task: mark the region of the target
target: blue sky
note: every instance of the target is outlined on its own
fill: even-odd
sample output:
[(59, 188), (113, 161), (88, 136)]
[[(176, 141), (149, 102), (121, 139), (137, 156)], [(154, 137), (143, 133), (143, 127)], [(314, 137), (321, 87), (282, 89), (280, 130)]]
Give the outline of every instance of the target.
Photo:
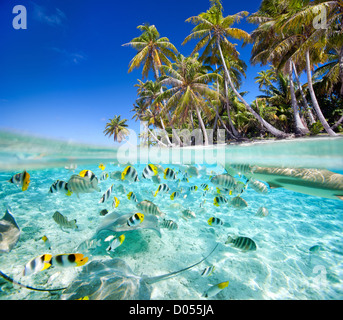
[[(183, 40), (191, 33), (193, 25), (185, 22), (186, 19), (207, 10), (210, 5), (209, 0), (178, 0), (170, 1), (152, 0), (144, 1), (130, 0), (126, 1), (90, 0), (0, 0), (0, 129), (12, 129), (47, 137), (104, 145), (113, 145), (113, 139), (102, 135), (107, 120), (117, 114), (128, 119), (129, 128), (138, 131), (140, 124), (131, 119), (133, 114), (131, 110), (136, 98), (136, 90), (134, 86), (141, 77), (141, 69), (128, 74), (128, 64), (136, 52), (133, 48), (121, 46), (140, 34), (137, 26), (146, 22), (156, 25), (160, 35), (168, 37), (183, 55), (189, 55), (194, 47), (195, 40), (182, 47)], [(248, 64), (247, 77), (241, 90), (250, 91), (246, 99), (250, 102), (259, 92), (254, 79), (261, 67), (249, 65), (251, 45), (244, 48), (238, 47), (242, 58)], [(231, 1), (223, 0), (224, 14), (229, 15), (245, 10), (251, 13), (258, 11), (260, 0), (239, 1)], [(12, 21), (16, 15), (11, 12), (16, 5), (25, 5), (27, 12), (27, 30), (15, 30), (12, 25)], [(254, 29), (254, 25), (243, 22), (236, 26), (250, 32)]]

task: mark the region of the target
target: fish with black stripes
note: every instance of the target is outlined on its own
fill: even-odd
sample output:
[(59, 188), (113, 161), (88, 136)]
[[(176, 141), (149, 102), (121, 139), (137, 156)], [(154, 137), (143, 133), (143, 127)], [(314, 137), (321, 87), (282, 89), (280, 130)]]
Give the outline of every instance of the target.
[(138, 174), (136, 170), (133, 166), (127, 166), (122, 173), (121, 178), (123, 180), (127, 180), (131, 182), (135, 182), (139, 181), (138, 176)]
[(164, 216), (166, 215), (159, 209), (159, 207), (152, 202), (148, 200), (144, 200), (142, 201), (136, 205), (138, 209), (142, 211), (147, 214), (151, 214), (155, 216), (165, 217)]
[(84, 257), (84, 255), (80, 253), (70, 253), (68, 254), (62, 254), (56, 255), (51, 258), (51, 265), (54, 266), (66, 268), (67, 267), (79, 267), (85, 265), (88, 261), (88, 257)]
[(178, 229), (178, 226), (176, 222), (172, 220), (168, 220), (164, 219), (163, 220), (160, 224), (159, 226), (162, 228), (165, 228), (169, 230), (174, 230)]
[(113, 191), (114, 187), (114, 184), (112, 184), (106, 191), (103, 195), (99, 202), (99, 203), (103, 203), (108, 200)]
[(211, 266), (209, 266), (204, 269), (201, 274), (202, 277), (207, 277), (213, 274), (214, 270), (215, 270), (215, 266), (213, 265)]
[(176, 180), (177, 178), (175, 173), (173, 169), (167, 168), (166, 168), (164, 172), (164, 179), (171, 180)]
[(79, 197), (80, 192), (81, 193), (91, 193), (95, 191), (100, 192), (101, 192), (101, 190), (98, 185), (98, 180), (95, 176), (95, 175), (91, 177), (88, 176), (72, 175), (68, 182), (68, 190), (69, 190), (74, 193)]
[(14, 184), (17, 186), (22, 188), (22, 191), (26, 191), (28, 189), (30, 182), (30, 175), (25, 169), (23, 172), (13, 175), (10, 180), (7, 181)]
[(155, 165), (151, 164), (149, 164), (143, 169), (142, 176), (145, 179), (150, 179), (152, 177), (157, 175), (158, 173), (158, 169)]
[(69, 221), (64, 215), (63, 216), (60, 212), (56, 211), (53, 216), (53, 220), (62, 228), (63, 231), (63, 228), (76, 229), (78, 228), (77, 224), (76, 226), (77, 220), (75, 219)]
[(156, 197), (158, 193), (168, 193), (170, 189), (168, 185), (166, 184), (160, 184), (154, 195), (154, 197)]
[(60, 180), (56, 180), (51, 186), (49, 190), (49, 193), (52, 193), (61, 192), (68, 196), (71, 196), (72, 194), (72, 193), (68, 188), (68, 183), (64, 181)]
[(233, 237), (229, 236), (225, 244), (230, 244), (234, 247), (240, 249), (245, 252), (248, 251), (255, 251), (257, 248), (256, 243), (251, 239), (247, 237), (244, 237), (240, 236), (234, 239)]
[(144, 221), (144, 214), (140, 213), (136, 213), (130, 217), (127, 221), (128, 222), (126, 222), (129, 227), (133, 227), (138, 225)]

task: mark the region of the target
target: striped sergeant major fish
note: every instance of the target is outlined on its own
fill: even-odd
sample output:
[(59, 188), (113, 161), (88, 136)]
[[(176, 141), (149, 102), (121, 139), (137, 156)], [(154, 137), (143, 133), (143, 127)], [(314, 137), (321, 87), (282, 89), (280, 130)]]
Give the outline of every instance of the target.
[(132, 182), (136, 182), (139, 181), (138, 176), (136, 169), (132, 166), (127, 166), (122, 173), (121, 178), (123, 180), (127, 180)]
[(232, 244), (232, 246), (246, 252), (247, 251), (255, 251), (257, 248), (256, 243), (251, 239), (247, 237), (244, 237), (240, 236), (235, 239), (234, 239), (230, 236), (228, 236), (228, 238), (225, 244)]
[(10, 180), (7, 181), (11, 183), (12, 183), (22, 188), (22, 191), (26, 191), (28, 189), (30, 182), (30, 175), (25, 169), (22, 173), (18, 173), (12, 176)]
[(152, 215), (164, 217), (165, 215), (159, 208), (159, 207), (152, 202), (148, 200), (144, 200), (137, 204), (137, 208), (147, 214), (152, 214)]
[(103, 195), (99, 202), (99, 203), (103, 203), (108, 200), (114, 188), (114, 184), (112, 184), (110, 188), (108, 188), (106, 192)]
[(160, 184), (157, 190), (154, 195), (155, 198), (159, 192), (166, 193), (170, 190), (169, 186), (166, 184)]
[(175, 180), (177, 179), (174, 170), (173, 170), (169, 168), (167, 168), (166, 170), (165, 168), (164, 175), (164, 179), (171, 180)]
[(213, 286), (208, 289), (203, 295), (203, 297), (212, 297), (219, 293), (221, 291), (229, 285), (229, 281), (226, 281)]
[(269, 212), (267, 208), (263, 207), (260, 207), (255, 215), (256, 216), (260, 217), (264, 217), (268, 216)]
[(64, 227), (65, 228), (77, 229), (78, 228), (76, 224), (76, 219), (72, 220), (69, 221), (65, 216), (60, 213), (61, 212), (56, 211), (53, 216), (53, 220), (62, 228)]
[(135, 213), (134, 215), (130, 217), (127, 221), (127, 224), (129, 227), (136, 226), (144, 221), (144, 214), (140, 213)]
[(94, 173), (92, 171), (88, 170), (82, 170), (79, 174), (79, 176), (84, 177), (89, 177), (91, 180), (96, 179), (98, 182), (98, 179)]
[(49, 193), (52, 193), (61, 192), (68, 196), (71, 196), (72, 194), (72, 193), (68, 188), (68, 183), (64, 181), (60, 180), (56, 180), (51, 186), (49, 190)]
[(248, 205), (246, 201), (239, 196), (235, 196), (237, 197), (232, 198), (230, 202), (230, 206), (231, 205), (237, 209), (243, 209), (247, 207)]
[(204, 183), (203, 182), (200, 186), (202, 190), (207, 191), (209, 190), (209, 188), (208, 184)]
[(213, 265), (211, 266), (209, 266), (204, 269), (201, 274), (202, 277), (206, 277), (212, 275), (215, 269), (215, 266)]
[(231, 190), (234, 189), (234, 188), (236, 184), (236, 180), (231, 176), (227, 174), (222, 174), (212, 177), (210, 181), (216, 186), (220, 187), (219, 188), (223, 187)]
[(183, 217), (187, 219), (190, 218), (196, 218), (196, 216), (194, 212), (189, 209), (186, 209), (182, 211)]
[(195, 185), (191, 186), (190, 186), (188, 190), (190, 191), (188, 192), (194, 192), (198, 190), (198, 187)]
[(172, 220), (168, 220), (164, 219), (163, 220), (160, 224), (161, 229), (162, 228), (165, 228), (169, 230), (174, 230), (178, 229), (178, 226), (176, 222)]
[(79, 196), (80, 193), (91, 193), (95, 191), (96, 191), (100, 192), (101, 190), (98, 186), (98, 179), (97, 179), (94, 174), (91, 178), (89, 176), (85, 176), (83, 177), (79, 175), (72, 175), (68, 182), (68, 189), (72, 192)]
[(152, 176), (156, 176), (158, 173), (158, 168), (154, 165), (152, 164), (148, 164), (143, 170), (142, 175), (144, 179), (150, 179)]
[(259, 193), (264, 194), (268, 193), (268, 187), (262, 182), (251, 178), (248, 182), (248, 185), (254, 190)]

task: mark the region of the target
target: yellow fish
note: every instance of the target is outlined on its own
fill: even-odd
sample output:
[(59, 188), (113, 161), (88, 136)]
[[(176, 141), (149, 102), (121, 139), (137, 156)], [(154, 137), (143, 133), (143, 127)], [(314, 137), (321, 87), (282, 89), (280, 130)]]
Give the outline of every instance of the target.
[(100, 169), (103, 170), (105, 169), (105, 165), (101, 163), (99, 166)]

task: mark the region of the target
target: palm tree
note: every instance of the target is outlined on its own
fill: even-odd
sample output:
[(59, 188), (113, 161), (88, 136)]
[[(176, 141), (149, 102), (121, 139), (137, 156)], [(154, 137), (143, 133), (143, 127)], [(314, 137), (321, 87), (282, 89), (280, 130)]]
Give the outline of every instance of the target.
[(203, 119), (201, 115), (201, 111), (210, 120), (212, 117), (211, 109), (209, 107), (208, 102), (212, 100), (218, 100), (219, 96), (217, 92), (209, 87), (208, 84), (219, 77), (216, 73), (207, 73), (202, 64), (198, 59), (198, 55), (186, 57), (180, 54), (177, 57), (176, 62), (171, 65), (173, 66), (161, 66), (166, 75), (162, 78), (161, 83), (164, 85), (169, 85), (172, 87), (159, 96), (158, 101), (166, 100), (166, 112), (173, 109), (174, 121), (185, 122), (195, 110), (203, 134), (205, 146), (209, 144), (208, 137)]
[[(139, 37), (133, 39), (128, 43), (122, 46), (130, 46), (138, 50), (137, 54), (131, 61), (129, 67), (129, 73), (135, 68), (139, 68), (143, 63), (142, 78), (147, 78), (150, 70), (153, 70), (155, 79), (157, 81), (160, 75), (160, 70), (163, 62), (168, 66), (172, 65), (170, 59), (175, 60), (177, 52), (178, 52), (175, 46), (171, 43), (167, 37), (161, 37), (157, 29), (154, 25), (144, 24), (137, 27), (142, 33)], [(174, 127), (172, 123), (170, 114), (166, 113), (168, 120), (174, 130)], [(179, 146), (181, 143), (180, 138), (175, 133), (175, 137)], [(160, 89), (161, 93), (163, 92), (162, 86)]]
[(128, 72), (130, 73), (134, 68), (138, 68), (143, 64), (142, 75), (143, 79), (148, 77), (149, 71), (153, 70), (155, 79), (157, 80), (159, 76), (159, 69), (163, 61), (166, 65), (170, 65), (171, 63), (169, 59), (175, 60), (177, 50), (167, 37), (161, 37), (155, 25), (144, 24), (137, 27), (142, 33), (139, 37), (134, 38), (128, 43), (122, 45), (125, 46), (130, 46), (138, 51), (137, 55), (132, 59), (130, 63)]
[(184, 40), (183, 45), (192, 39), (200, 39), (192, 52), (197, 52), (204, 48), (202, 57), (212, 53), (215, 47), (219, 52), (224, 69), (224, 73), (231, 89), (248, 110), (269, 132), (278, 137), (286, 137), (287, 134), (277, 129), (267, 122), (256, 113), (240, 94), (234, 85), (224, 58), (223, 51), (238, 57), (238, 53), (235, 47), (227, 38), (229, 37), (240, 40), (249, 41), (250, 37), (248, 33), (238, 28), (232, 28), (232, 25), (248, 15), (248, 12), (243, 11), (236, 14), (223, 17), (223, 8), (220, 0), (211, 0), (211, 7), (207, 12), (191, 17), (185, 21), (196, 24), (195, 28), (193, 28), (192, 33)]
[(104, 132), (106, 137), (108, 135), (110, 138), (113, 134), (113, 138), (115, 142), (116, 141), (120, 143), (123, 141), (121, 140), (126, 140), (126, 137), (129, 136), (129, 130), (127, 129), (128, 125), (126, 124), (127, 120), (128, 119), (121, 119), (121, 116), (119, 116), (115, 115), (113, 119), (109, 119), (109, 121), (106, 125)]
[(272, 81), (277, 81), (274, 70), (270, 69), (266, 70), (268, 71), (263, 70), (259, 72), (257, 77), (255, 77), (255, 82), (259, 84), (259, 89), (262, 89), (263, 86), (267, 87), (272, 85)]

